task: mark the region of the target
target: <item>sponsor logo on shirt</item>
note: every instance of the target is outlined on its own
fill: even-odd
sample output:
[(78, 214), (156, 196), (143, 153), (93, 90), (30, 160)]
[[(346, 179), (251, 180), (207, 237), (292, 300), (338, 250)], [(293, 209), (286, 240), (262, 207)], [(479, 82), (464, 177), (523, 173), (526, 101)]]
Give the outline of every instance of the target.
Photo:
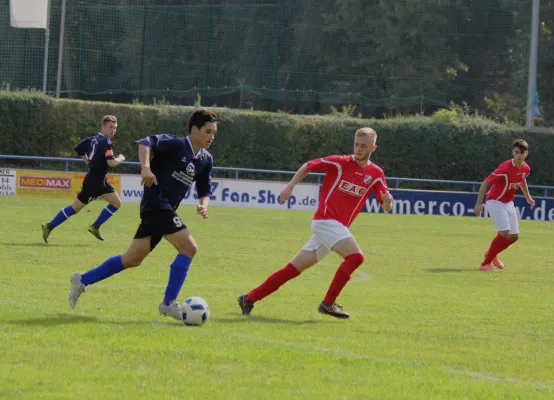
[(347, 193), (356, 197), (361, 197), (366, 193), (367, 189), (367, 188), (355, 184), (347, 181), (345, 180), (341, 180), (338, 186), (338, 189), (343, 192)]

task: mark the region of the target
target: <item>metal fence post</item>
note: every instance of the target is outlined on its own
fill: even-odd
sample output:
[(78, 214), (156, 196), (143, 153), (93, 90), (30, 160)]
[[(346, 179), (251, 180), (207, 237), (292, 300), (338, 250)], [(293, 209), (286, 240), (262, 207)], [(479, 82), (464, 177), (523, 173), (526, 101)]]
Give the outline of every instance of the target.
[(144, 79), (145, 57), (145, 50), (146, 30), (147, 10), (147, 6), (143, 6), (142, 37), (141, 50), (140, 73), (139, 78), (138, 97), (142, 97), (142, 93), (144, 85)]

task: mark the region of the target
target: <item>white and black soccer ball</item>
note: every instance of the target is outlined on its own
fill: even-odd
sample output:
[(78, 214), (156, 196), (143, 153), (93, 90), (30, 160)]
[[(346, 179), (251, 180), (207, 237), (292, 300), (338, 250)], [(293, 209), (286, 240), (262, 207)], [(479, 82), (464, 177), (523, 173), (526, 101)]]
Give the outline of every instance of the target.
[(210, 314), (210, 309), (208, 304), (205, 300), (200, 297), (190, 297), (185, 300), (181, 306), (183, 317), (183, 322), (187, 325), (192, 325), (199, 326), (204, 324), (208, 321)]

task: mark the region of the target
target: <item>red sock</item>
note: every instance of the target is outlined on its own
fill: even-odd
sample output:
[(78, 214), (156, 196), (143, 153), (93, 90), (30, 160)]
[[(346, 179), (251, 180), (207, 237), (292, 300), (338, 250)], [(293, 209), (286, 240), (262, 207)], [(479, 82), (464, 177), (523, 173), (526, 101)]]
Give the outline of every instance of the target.
[(350, 255), (345, 258), (343, 262), (338, 269), (330, 286), (323, 302), (326, 304), (335, 303), (337, 297), (338, 297), (342, 290), (350, 279), (353, 272), (364, 262), (364, 258), (363, 254), (359, 253), (355, 253)]
[(285, 267), (281, 269), (276, 271), (272, 274), (259, 286), (248, 293), (247, 298), (248, 302), (254, 303), (266, 297), (277, 290), (284, 284), (288, 281), (300, 275), (300, 272), (289, 262)]
[(488, 251), (482, 265), (490, 264), (495, 257), (514, 242), (499, 234), (493, 239), (491, 243)]

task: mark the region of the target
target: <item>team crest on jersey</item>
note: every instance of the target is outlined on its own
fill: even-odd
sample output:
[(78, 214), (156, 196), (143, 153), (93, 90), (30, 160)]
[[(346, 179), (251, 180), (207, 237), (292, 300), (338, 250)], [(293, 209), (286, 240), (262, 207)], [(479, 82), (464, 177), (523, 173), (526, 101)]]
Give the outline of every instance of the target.
[(365, 184), (369, 184), (370, 183), (372, 178), (370, 177), (372, 176), (367, 175), (365, 176), (364, 177), (364, 182)]
[(187, 165), (186, 170), (187, 174), (193, 175), (195, 172), (195, 167), (193, 163), (191, 162)]
[(523, 180), (524, 179), (526, 178), (526, 174), (524, 173), (521, 174)]

